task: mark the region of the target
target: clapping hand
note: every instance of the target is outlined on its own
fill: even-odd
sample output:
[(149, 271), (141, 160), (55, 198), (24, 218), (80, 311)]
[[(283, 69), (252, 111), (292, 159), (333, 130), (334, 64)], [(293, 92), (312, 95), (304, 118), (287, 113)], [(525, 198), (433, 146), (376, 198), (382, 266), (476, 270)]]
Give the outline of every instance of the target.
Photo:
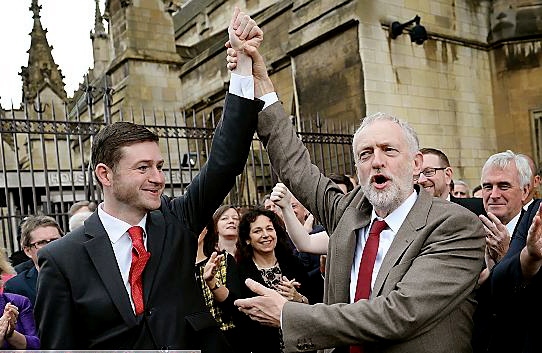
[(290, 280), (285, 276), (283, 276), (282, 279), (279, 284), (276, 285), (276, 288), (277, 292), (287, 299), (287, 300), (292, 301), (296, 300), (301, 295), (297, 292), (296, 288), (300, 287), (300, 283), (296, 282), (295, 279)]
[(486, 247), (487, 245), (486, 262), (488, 261), (487, 255), (495, 263), (499, 262), (506, 254), (509, 248), (511, 237), (506, 227), (495, 215), (488, 211), (488, 218), (482, 215), (478, 216), (483, 223), (486, 236)]
[(11, 303), (7, 303), (4, 309), (3, 315), (0, 318), (0, 343), (6, 339), (11, 337), (15, 329), (19, 313), (17, 307)]
[(215, 277), (221, 262), (224, 256), (223, 254), (218, 255), (217, 252), (212, 252), (211, 256), (205, 265), (203, 274), (203, 278), (206, 282), (210, 282)]
[(520, 256), (520, 260), (522, 272), (525, 279), (530, 279), (538, 273), (542, 267), (542, 204), (538, 210), (533, 220), (528, 232), (525, 246), (521, 251)]

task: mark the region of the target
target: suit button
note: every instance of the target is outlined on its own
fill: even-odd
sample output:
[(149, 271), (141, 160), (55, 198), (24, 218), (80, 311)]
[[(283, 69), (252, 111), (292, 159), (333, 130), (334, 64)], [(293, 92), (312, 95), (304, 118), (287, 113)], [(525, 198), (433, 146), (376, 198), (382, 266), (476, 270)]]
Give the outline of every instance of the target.
[(145, 316), (149, 317), (152, 316), (153, 312), (155, 311), (151, 308), (152, 309), (147, 309), (145, 312)]

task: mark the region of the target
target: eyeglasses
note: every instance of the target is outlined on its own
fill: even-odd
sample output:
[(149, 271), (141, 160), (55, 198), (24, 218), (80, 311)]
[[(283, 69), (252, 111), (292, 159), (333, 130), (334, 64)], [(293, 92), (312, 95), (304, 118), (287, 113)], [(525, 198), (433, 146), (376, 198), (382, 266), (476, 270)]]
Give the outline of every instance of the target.
[(420, 174), (412, 176), (415, 182), (417, 182), (419, 179), (421, 173), (422, 174), (426, 177), (431, 177), (435, 175), (437, 170), (444, 170), (448, 168), (446, 167), (441, 167), (437, 168), (427, 167), (429, 168), (425, 168)]
[(55, 238), (53, 239), (43, 240), (37, 241), (28, 245), (28, 247), (35, 247), (33, 248), (39, 249), (56, 240), (60, 238)]

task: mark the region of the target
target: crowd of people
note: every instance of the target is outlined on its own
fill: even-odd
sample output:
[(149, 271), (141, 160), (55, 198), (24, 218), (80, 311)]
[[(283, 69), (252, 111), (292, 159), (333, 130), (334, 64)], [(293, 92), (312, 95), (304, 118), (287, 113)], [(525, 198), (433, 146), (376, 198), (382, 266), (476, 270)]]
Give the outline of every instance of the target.
[[(1, 251), (0, 262), (4, 292), (0, 296), (0, 342), (3, 348), (83, 350), (199, 349), (203, 352), (309, 352), (331, 348), (336, 352), (539, 352), (538, 325), (531, 325), (528, 316), (538, 318), (541, 310), (542, 214), (537, 192), (541, 176), (530, 156), (507, 151), (489, 156), (481, 171), (479, 191), (456, 179), (446, 153), (434, 147), (420, 149), (416, 133), (408, 123), (389, 114), (377, 113), (364, 118), (352, 141), (357, 175), (322, 174), (312, 162), (279, 100), (258, 49), (263, 40), (263, 32), (250, 17), (236, 8), (228, 29), (227, 58), (231, 79), (221, 121), (216, 130), (207, 162), (182, 195), (172, 198), (163, 195), (165, 180), (158, 136), (137, 123), (117, 122), (102, 129), (93, 139), (91, 163), (104, 197), (100, 206), (84, 201), (72, 206), (67, 236), (54, 218), (39, 215), (28, 217), (21, 226), (21, 247), (29, 259), (13, 268)], [(274, 170), (281, 180), (258, 206), (243, 208), (221, 204), (244, 167), (254, 132), (264, 144)]]

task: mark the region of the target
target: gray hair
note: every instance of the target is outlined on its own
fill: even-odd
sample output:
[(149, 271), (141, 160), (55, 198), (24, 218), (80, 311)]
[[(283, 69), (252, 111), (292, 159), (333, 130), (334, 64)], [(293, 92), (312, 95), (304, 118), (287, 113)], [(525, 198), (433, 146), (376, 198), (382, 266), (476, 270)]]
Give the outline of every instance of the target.
[(489, 157), (485, 163), (482, 169), (482, 178), (489, 168), (497, 168), (503, 170), (510, 165), (513, 161), (518, 171), (519, 182), (521, 187), (523, 188), (528, 186), (532, 177), (532, 171), (528, 161), (525, 157), (519, 154), (515, 154), (512, 150), (508, 150), (504, 152), (497, 153)]
[[(416, 133), (412, 127), (405, 121), (386, 113), (378, 112), (377, 113), (367, 116), (363, 119), (361, 124), (354, 134), (353, 141), (355, 141), (357, 137), (362, 131), (364, 129), (373, 123), (379, 121), (387, 121), (395, 123), (402, 129), (408, 145), (410, 151), (412, 155), (416, 154), (419, 150), (419, 141)], [(355, 150), (353, 150), (356, 163), (358, 158)], [(355, 144), (353, 144), (353, 149), (355, 148)]]
[(454, 180), (454, 185), (462, 185), (466, 187), (468, 189), (470, 189), (468, 184), (464, 181), (459, 179), (458, 180)]

